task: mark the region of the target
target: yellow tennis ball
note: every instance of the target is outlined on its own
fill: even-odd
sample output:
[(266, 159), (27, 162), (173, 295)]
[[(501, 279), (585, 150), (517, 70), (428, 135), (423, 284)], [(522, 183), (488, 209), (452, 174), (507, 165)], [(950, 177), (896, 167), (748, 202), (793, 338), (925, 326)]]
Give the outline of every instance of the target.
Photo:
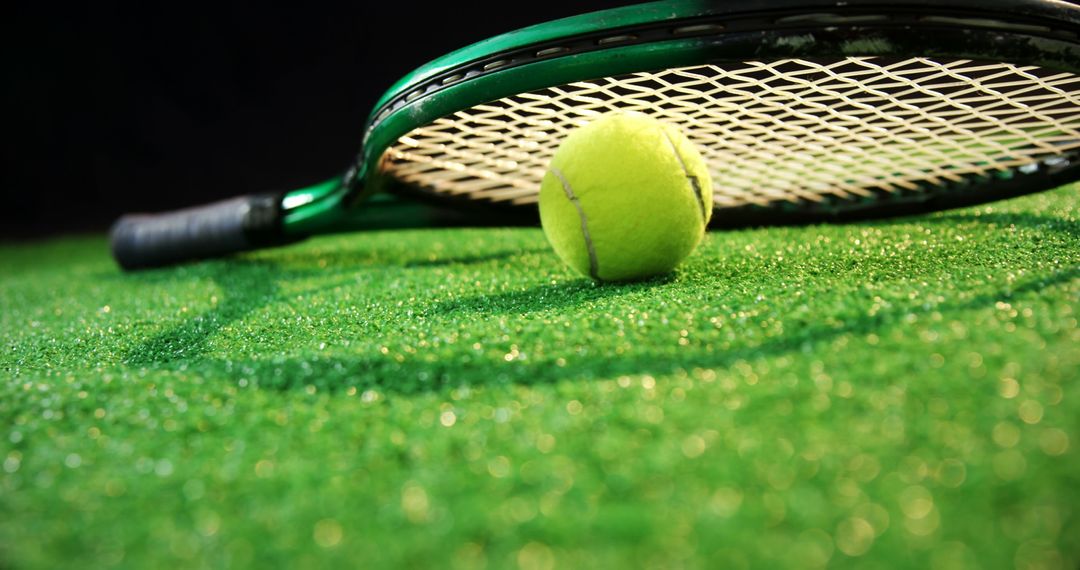
[(561, 259), (579, 272), (599, 281), (623, 281), (641, 279), (669, 272), (688, 256), (701, 240), (712, 212), (712, 186), (705, 162), (694, 146), (677, 128), (639, 113), (617, 112), (603, 115), (568, 135), (556, 152), (542, 182), (539, 200), (541, 222), (548, 240)]

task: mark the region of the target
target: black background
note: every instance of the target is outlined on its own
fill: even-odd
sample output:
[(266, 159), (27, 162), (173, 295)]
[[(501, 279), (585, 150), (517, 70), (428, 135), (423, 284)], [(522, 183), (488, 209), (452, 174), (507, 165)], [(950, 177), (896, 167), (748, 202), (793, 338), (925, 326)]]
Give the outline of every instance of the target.
[(122, 212), (165, 210), (250, 192), (292, 189), (337, 175), (358, 151), (362, 126), (375, 101), (392, 83), (416, 67), (447, 52), (494, 35), (547, 20), (633, 3), (625, 0), (560, 1), (537, 3), (495, 2), (367, 2), (356, 0), (333, 6), (218, 3), (209, 9), (179, 2), (117, 4), (106, 2), (72, 8), (38, 2), (7, 14), (2, 54), (4, 114), (1, 239), (20, 239), (103, 230)]

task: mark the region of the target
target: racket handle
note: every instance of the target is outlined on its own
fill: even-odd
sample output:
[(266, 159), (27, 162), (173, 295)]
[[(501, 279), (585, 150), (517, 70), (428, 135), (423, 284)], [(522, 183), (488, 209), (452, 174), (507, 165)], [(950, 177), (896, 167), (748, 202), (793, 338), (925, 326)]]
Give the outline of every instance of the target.
[(128, 270), (162, 266), (204, 258), (217, 257), (250, 250), (293, 242), (299, 239), (285, 236), (282, 227), (281, 196), (275, 193), (243, 196), (195, 207), (157, 214), (128, 214), (120, 218), (111, 228), (110, 239), (113, 256), (121, 267)]

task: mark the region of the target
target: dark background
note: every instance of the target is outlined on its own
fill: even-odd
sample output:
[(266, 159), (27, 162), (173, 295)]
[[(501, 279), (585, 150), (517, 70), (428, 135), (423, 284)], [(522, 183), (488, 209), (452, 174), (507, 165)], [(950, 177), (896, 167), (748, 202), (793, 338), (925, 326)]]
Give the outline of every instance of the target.
[(633, 3), (626, 0), (559, 1), (538, 3), (494, 2), (367, 2), (356, 0), (334, 6), (217, 3), (211, 10), (180, 2), (121, 5), (107, 2), (78, 7), (29, 2), (3, 16), (9, 29), (2, 48), (4, 128), (0, 193), (4, 204), (0, 240), (21, 239), (103, 230), (122, 212), (165, 210), (250, 192), (292, 189), (337, 175), (358, 151), (363, 123), (377, 98), (397, 79), (429, 60), (489, 36), (552, 19)]

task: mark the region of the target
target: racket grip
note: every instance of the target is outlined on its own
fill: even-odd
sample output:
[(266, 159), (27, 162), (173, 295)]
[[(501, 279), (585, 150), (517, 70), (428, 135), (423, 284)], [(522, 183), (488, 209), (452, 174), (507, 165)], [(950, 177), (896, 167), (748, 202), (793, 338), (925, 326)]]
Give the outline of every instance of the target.
[(285, 236), (282, 227), (281, 194), (261, 194), (243, 196), (195, 207), (157, 214), (127, 214), (115, 222), (110, 231), (111, 250), (116, 261), (123, 268), (129, 270), (162, 266), (200, 259), (218, 257), (250, 250), (293, 242), (302, 239)]

